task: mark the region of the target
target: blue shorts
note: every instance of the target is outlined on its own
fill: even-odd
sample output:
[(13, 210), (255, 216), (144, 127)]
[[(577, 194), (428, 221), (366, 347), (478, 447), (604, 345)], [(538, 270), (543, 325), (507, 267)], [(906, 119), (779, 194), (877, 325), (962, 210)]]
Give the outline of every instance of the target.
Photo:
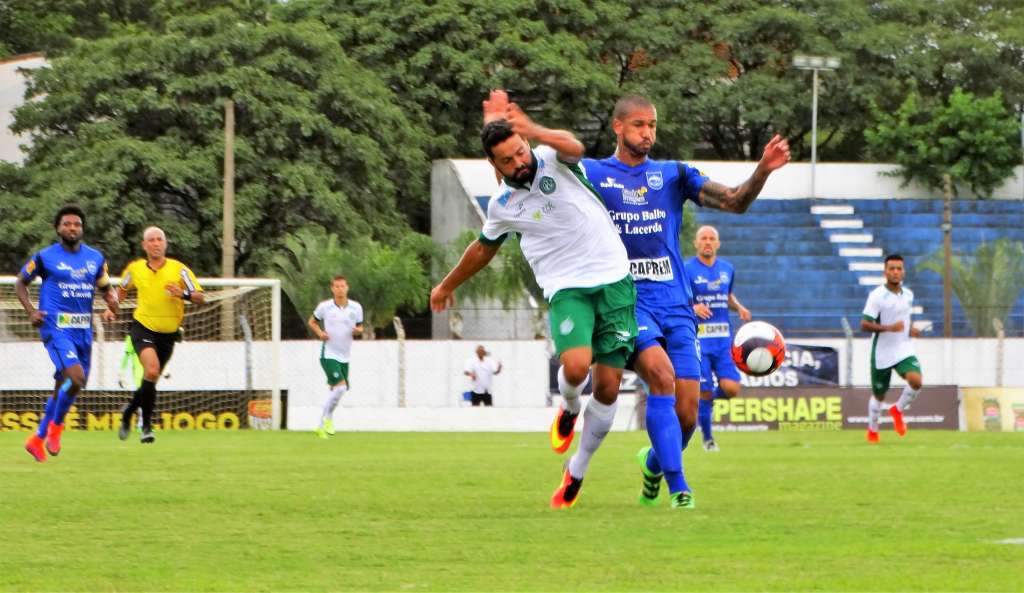
[(63, 332), (56, 332), (48, 338), (44, 338), (44, 345), (55, 367), (54, 379), (59, 380), (63, 377), (63, 373), (66, 368), (79, 364), (82, 366), (85, 378), (89, 377), (91, 358), (92, 338), (91, 334), (82, 334), (77, 336)]
[(677, 379), (699, 380), (701, 376), (701, 358), (700, 345), (696, 335), (696, 325), (695, 318), (683, 308), (647, 308), (638, 300), (636, 307), (636, 314), (639, 331), (634, 352), (639, 353), (652, 346), (659, 345), (665, 349), (673, 366)]
[(725, 379), (740, 382), (740, 374), (732, 358), (728, 341), (724, 345), (714, 346), (710, 345), (708, 339), (702, 342), (701, 375), (700, 391), (713, 391), (715, 384), (712, 376), (712, 372), (719, 381)]

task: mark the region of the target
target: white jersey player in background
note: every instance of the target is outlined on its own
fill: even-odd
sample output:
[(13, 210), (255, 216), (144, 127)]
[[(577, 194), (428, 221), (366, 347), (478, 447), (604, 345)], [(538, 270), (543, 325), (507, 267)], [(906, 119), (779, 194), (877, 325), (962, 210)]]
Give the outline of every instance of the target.
[(321, 422), (315, 433), (323, 439), (335, 434), (333, 423), (333, 414), (341, 398), (349, 388), (349, 366), (351, 347), (354, 337), (363, 334), (363, 309), (359, 303), (348, 298), (348, 282), (344, 276), (336, 276), (331, 283), (333, 298), (322, 302), (317, 306), (308, 322), (309, 327), (322, 343), (320, 357), (320, 363), (326, 375), (330, 393), (324, 405)]
[(922, 386), (921, 368), (910, 339), (919, 336), (920, 332), (910, 324), (914, 293), (902, 285), (905, 274), (903, 257), (894, 253), (885, 258), (885, 284), (876, 288), (869, 294), (863, 313), (861, 330), (873, 333), (871, 355), (871, 377), (873, 397), (869, 399), (867, 440), (871, 443), (879, 442), (879, 420), (893, 369), (907, 382), (897, 402), (888, 408), (895, 430), (902, 437), (906, 432), (903, 413), (919, 394)]

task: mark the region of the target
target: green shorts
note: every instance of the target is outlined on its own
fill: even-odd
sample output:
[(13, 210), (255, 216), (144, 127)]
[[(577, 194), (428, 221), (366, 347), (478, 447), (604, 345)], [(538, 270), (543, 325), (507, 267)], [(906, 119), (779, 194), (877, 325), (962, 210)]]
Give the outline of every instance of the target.
[(349, 363), (345, 362), (341, 362), (333, 359), (321, 357), (320, 360), (321, 365), (326, 375), (328, 385), (333, 386), (338, 384), (343, 381), (348, 385)]
[(632, 277), (627, 275), (623, 279), (613, 283), (590, 288), (573, 288), (558, 290), (550, 301), (549, 317), (552, 337), (558, 354), (575, 347), (588, 347), (592, 349), (594, 362), (614, 368), (624, 368), (627, 360), (634, 348), (638, 331), (635, 312), (636, 292)]
[(874, 366), (874, 362), (872, 359), (871, 373), (872, 391), (876, 396), (883, 395), (887, 392), (890, 386), (891, 374), (894, 369), (900, 377), (904, 377), (911, 372), (921, 373), (921, 369), (920, 364), (916, 356), (911, 356), (902, 360), (894, 366), (883, 369), (878, 369)]

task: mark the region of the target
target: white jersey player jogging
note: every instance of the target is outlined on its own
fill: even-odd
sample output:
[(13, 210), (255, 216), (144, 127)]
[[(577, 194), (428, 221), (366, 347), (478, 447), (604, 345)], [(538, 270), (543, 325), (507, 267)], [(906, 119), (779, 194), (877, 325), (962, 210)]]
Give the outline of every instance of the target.
[(589, 288), (617, 282), (630, 273), (629, 263), (625, 248), (602, 200), (586, 179), (581, 164), (566, 164), (558, 160), (556, 150), (543, 144), (533, 150), (538, 168), (530, 187), (515, 186), (503, 181), (488, 204), (487, 217), (480, 236), (482, 242), (492, 244), (501, 242), (509, 232), (521, 234), (521, 249), (548, 301), (560, 290), (566, 288)]
[(324, 324), (324, 331), (328, 334), (329, 338), (323, 345), (321, 357), (346, 363), (350, 361), (351, 346), (353, 341), (353, 330), (358, 324), (363, 323), (363, 309), (359, 302), (349, 299), (345, 307), (338, 306), (332, 298), (322, 302), (317, 306), (313, 314), (315, 318)]
[(913, 292), (903, 285), (899, 293), (893, 293), (884, 285), (876, 287), (869, 295), (863, 312), (864, 318), (886, 326), (903, 320), (904, 328), (902, 332), (879, 332), (874, 334), (872, 349), (873, 368), (882, 369), (893, 367), (905, 359), (915, 355), (910, 336), (911, 314), (913, 303)]

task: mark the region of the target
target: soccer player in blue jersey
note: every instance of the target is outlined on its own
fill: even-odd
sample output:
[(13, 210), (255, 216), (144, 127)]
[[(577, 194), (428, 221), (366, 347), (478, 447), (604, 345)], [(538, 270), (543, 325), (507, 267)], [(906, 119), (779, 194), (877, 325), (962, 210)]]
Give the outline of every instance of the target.
[[(740, 375), (731, 356), (731, 327), (728, 310), (735, 310), (743, 322), (749, 321), (752, 315), (737, 299), (732, 291), (735, 274), (733, 266), (727, 261), (717, 257), (720, 242), (717, 230), (711, 226), (703, 226), (697, 231), (694, 243), (698, 255), (684, 262), (685, 271), (695, 298), (694, 311), (698, 318), (697, 335), (700, 342), (701, 366), (700, 399), (698, 403), (698, 422), (703, 438), (703, 446), (706, 451), (716, 452), (720, 449), (713, 439), (711, 422), (714, 399), (729, 399), (739, 394), (741, 388)], [(713, 384), (716, 377), (718, 385)]]
[[(52, 456), (59, 455), (65, 418), (78, 393), (86, 384), (90, 367), (92, 339), (92, 312), (94, 292), (97, 287), (103, 292), (108, 309), (116, 315), (118, 308), (117, 296), (110, 283), (105, 258), (99, 251), (81, 242), (86, 214), (76, 205), (66, 205), (57, 212), (53, 223), (60, 241), (34, 254), (20, 270), (15, 283), (17, 295), (33, 326), (38, 327), (41, 339), (56, 368), (54, 394), (47, 402), (37, 430), (26, 440), (25, 449), (39, 462), (45, 462), (47, 452)], [(38, 309), (31, 302), (28, 287), (37, 276), (42, 279)]]
[(770, 173), (786, 164), (790, 158), (787, 140), (775, 135), (767, 145), (752, 177), (733, 188), (710, 180), (695, 169), (679, 161), (652, 160), (647, 157), (656, 140), (657, 114), (654, 105), (642, 95), (629, 95), (619, 99), (614, 108), (612, 126), (618, 140), (615, 155), (601, 160), (587, 159), (583, 161), (587, 176), (604, 200), (625, 244), (638, 294), (637, 319), (639, 329), (634, 367), (651, 388), (645, 416), (651, 445), (638, 453), (644, 481), (640, 502), (652, 506), (657, 500), (663, 475), (669, 487), (672, 507), (692, 508), (695, 502), (683, 472), (682, 452), (696, 427), (700, 372), (700, 354), (690, 286), (686, 279), (679, 248), (679, 233), (684, 203), (688, 200), (701, 206), (742, 214), (759, 194)]

